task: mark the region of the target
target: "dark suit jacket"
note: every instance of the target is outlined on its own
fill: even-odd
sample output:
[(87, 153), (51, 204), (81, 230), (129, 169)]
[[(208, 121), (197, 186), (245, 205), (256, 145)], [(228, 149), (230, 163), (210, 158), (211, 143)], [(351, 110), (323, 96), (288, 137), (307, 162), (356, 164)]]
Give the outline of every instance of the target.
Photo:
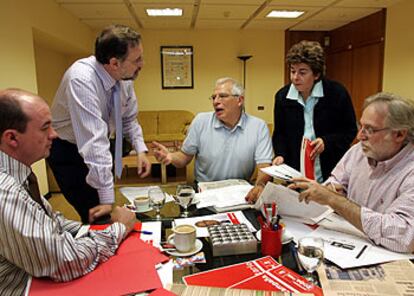
[[(324, 96), (320, 98), (314, 109), (313, 120), (313, 124), (316, 136), (322, 138), (325, 145), (325, 149), (320, 156), (321, 168), (324, 181), (330, 174), (330, 173), (340, 159), (348, 149), (356, 135), (357, 130), (355, 114), (350, 96), (344, 86), (337, 82), (325, 79), (322, 80)], [(290, 83), (278, 91), (275, 96), (274, 119), (274, 130), (272, 140), (274, 149), (276, 156), (283, 156), (286, 164), (300, 171), (300, 148), (304, 131), (304, 107), (297, 102), (286, 98), (290, 85)]]

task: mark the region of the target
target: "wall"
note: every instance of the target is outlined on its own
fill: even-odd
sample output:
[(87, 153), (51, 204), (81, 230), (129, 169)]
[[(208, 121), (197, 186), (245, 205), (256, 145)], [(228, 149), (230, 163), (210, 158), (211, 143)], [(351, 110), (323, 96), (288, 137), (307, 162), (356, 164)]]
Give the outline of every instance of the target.
[(38, 92), (40, 96), (46, 100), (51, 107), (51, 105), (57, 89), (59, 85), (65, 71), (71, 64), (72, 60), (68, 59), (68, 56), (60, 52), (48, 48), (43, 44), (39, 44), (35, 42), (34, 48), (35, 56), (36, 72)]
[[(51, 39), (63, 40), (60, 46), (64, 43), (64, 47), (85, 51), (90, 49), (92, 37), (92, 33), (90, 29), (59, 8), (53, 0), (41, 1), (17, 0), (0, 0), (0, 38), (1, 42), (0, 51), (0, 55), (2, 58), (2, 67), (0, 73), (0, 89), (11, 87), (16, 87), (28, 90), (37, 93), (37, 88), (36, 71), (33, 38), (33, 31), (45, 32), (44, 36), (51, 36)], [(44, 160), (34, 164), (33, 168), (38, 176), (40, 187), (42, 194), (47, 193), (48, 189)]]
[(389, 8), (387, 12), (386, 34), (385, 47), (383, 86), (384, 91), (394, 92), (403, 96), (414, 98), (413, 87), (412, 89), (414, 74), (414, 35), (412, 29), (413, 27), (411, 22), (412, 14), (414, 10), (414, 1), (408, 0), (404, 0)]
[[(142, 30), (144, 49), (145, 64), (135, 85), (139, 103), (139, 110), (146, 110), (186, 109), (195, 113), (212, 110), (212, 106), (208, 98), (212, 93), (215, 80), (224, 76), (230, 76), (242, 82), (243, 76), (242, 62), (236, 57), (244, 54), (253, 55), (251, 59), (246, 62), (246, 110), (251, 114), (259, 117), (268, 122), (273, 122), (273, 97), (275, 93), (283, 84), (283, 66), (284, 35), (283, 31), (272, 31), (268, 30), (258, 31), (218, 30), (178, 31), (155, 30)], [(194, 89), (162, 90), (161, 85), (161, 72), (160, 49), (161, 45), (192, 45), (194, 49)], [(265, 107), (263, 111), (257, 111), (258, 104)]]

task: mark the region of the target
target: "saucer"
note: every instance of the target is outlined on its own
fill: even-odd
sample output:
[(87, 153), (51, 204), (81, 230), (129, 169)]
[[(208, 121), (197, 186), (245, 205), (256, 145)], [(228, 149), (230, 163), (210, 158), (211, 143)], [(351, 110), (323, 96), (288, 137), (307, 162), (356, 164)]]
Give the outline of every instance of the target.
[(153, 210), (153, 208), (151, 207), (146, 208), (148, 209), (140, 210), (134, 210), (135, 213), (143, 213), (148, 212)]
[(195, 243), (195, 247), (191, 250), (187, 252), (179, 252), (176, 250), (174, 251), (166, 250), (166, 254), (167, 253), (170, 255), (178, 257), (185, 257), (193, 255), (197, 253), (202, 249), (203, 245), (203, 244), (200, 239), (196, 239)]
[(136, 205), (130, 204), (125, 204), (124, 207), (128, 208), (130, 210), (135, 213), (143, 213), (148, 212), (153, 210), (153, 209), (150, 205), (147, 209), (141, 210), (137, 210), (135, 206)]
[[(282, 237), (282, 244), (285, 244), (289, 243), (293, 240), (293, 236), (289, 231), (285, 229), (283, 232)], [(256, 233), (256, 237), (260, 242), (261, 240), (261, 230), (258, 230)]]

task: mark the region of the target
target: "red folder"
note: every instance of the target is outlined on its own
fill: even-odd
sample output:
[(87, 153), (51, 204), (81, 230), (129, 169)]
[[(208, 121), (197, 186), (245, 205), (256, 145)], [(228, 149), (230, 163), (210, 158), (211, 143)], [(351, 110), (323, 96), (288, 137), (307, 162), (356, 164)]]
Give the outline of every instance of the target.
[[(89, 273), (84, 276), (69, 282), (62, 283), (58, 283), (48, 279), (33, 278), (28, 295), (56, 296), (91, 295), (122, 295), (134, 293), (160, 288), (163, 288), (155, 268), (155, 265), (161, 262), (167, 261), (168, 257), (162, 255), (158, 249), (149, 244), (142, 241), (139, 237), (139, 233), (132, 232), (121, 244), (117, 251), (116, 255), (112, 257), (107, 261), (97, 266), (95, 270)], [(104, 229), (109, 225), (104, 226), (91, 226), (91, 229), (99, 230)], [(139, 230), (141, 226), (138, 222), (135, 229)]]
[(182, 278), (186, 285), (204, 286), (226, 288), (257, 290), (272, 291), (278, 291), (298, 293), (308, 293), (319, 296), (323, 295), (322, 289), (312, 284), (302, 277), (286, 267), (280, 264), (271, 257), (265, 257), (243, 263), (233, 265), (191, 275)]
[(313, 180), (315, 179), (314, 165), (315, 161), (310, 158), (310, 155), (313, 149), (314, 148), (310, 145), (312, 141), (306, 138), (304, 136), (302, 140), (301, 150), (300, 161), (301, 173), (306, 177)]

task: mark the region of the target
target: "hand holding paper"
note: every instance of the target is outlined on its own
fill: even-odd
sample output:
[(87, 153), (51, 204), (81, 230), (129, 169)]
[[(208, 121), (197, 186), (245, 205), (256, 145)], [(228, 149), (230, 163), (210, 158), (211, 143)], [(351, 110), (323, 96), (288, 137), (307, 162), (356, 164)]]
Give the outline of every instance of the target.
[(268, 182), (261, 196), (255, 204), (255, 208), (259, 211), (263, 204), (264, 203), (272, 203), (274, 200), (278, 206), (279, 213), (283, 216), (287, 216), (294, 217), (306, 223), (313, 224), (317, 223), (334, 211), (329, 207), (320, 205), (312, 201), (308, 204), (299, 202), (299, 193), (286, 187)]

